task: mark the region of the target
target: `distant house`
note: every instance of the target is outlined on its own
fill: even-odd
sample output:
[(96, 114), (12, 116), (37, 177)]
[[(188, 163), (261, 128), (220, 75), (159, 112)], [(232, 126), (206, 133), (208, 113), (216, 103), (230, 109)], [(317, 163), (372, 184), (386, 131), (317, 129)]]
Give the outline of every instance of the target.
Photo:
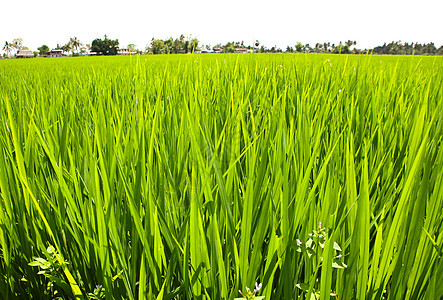
[(17, 54), (16, 53), (16, 58), (30, 58), (34, 57), (34, 55), (31, 50), (19, 50)]
[(252, 49), (244, 48), (237, 48), (235, 52), (236, 53), (253, 53), (253, 50)]
[(119, 49), (117, 53), (119, 55), (135, 55), (138, 53), (130, 49)]
[(67, 56), (63, 54), (63, 50), (61, 49), (54, 49), (52, 50), (48, 53), (46, 57), (60, 57)]

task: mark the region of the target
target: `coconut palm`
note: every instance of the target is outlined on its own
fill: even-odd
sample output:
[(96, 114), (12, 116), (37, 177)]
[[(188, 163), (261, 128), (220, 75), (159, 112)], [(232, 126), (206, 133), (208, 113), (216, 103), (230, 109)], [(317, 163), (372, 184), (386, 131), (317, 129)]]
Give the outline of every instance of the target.
[(61, 48), (63, 51), (64, 52), (68, 52), (72, 50), (72, 47), (70, 43), (68, 41), (68, 43), (61, 47)]
[(14, 47), (17, 51), (22, 49), (23, 45), (23, 39), (21, 38), (15, 38), (12, 43), (13, 45), (13, 49)]
[(76, 37), (72, 38), (70, 38), (70, 40), (68, 44), (70, 44), (71, 48), (71, 50), (74, 50), (75, 49), (78, 53), (78, 49), (82, 44), (78, 38)]
[(10, 52), (14, 49), (13, 44), (8, 42), (9, 41), (5, 41), (5, 46), (4, 44), (3, 50), (7, 53), (8, 57), (10, 56)]

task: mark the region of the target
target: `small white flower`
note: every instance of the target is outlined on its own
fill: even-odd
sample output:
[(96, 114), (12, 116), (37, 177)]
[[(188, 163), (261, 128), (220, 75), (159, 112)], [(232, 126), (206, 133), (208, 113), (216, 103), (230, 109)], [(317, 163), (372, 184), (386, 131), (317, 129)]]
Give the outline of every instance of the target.
[(262, 283), (258, 284), (257, 282), (255, 283), (256, 291), (259, 291), (262, 287)]
[(303, 243), (298, 239), (296, 239), (297, 244), (300, 245)]

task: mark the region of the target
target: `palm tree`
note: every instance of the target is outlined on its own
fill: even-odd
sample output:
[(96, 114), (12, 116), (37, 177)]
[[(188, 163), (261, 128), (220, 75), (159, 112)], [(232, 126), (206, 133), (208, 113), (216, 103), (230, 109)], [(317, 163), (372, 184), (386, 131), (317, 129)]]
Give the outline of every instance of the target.
[(13, 44), (6, 41), (5, 42), (5, 46), (4, 44), (3, 50), (7, 53), (8, 57), (10, 56), (10, 52), (14, 49), (14, 45)]
[(71, 44), (68, 42), (68, 43), (61, 47), (61, 48), (63, 51), (64, 52), (68, 52), (72, 50)]
[(13, 40), (13, 49), (14, 47), (17, 51), (20, 50), (23, 46), (23, 39), (21, 38), (16, 38), (14, 39)]
[(78, 49), (82, 44), (77, 37), (73, 37), (75, 38), (70, 38), (70, 40), (68, 44), (70, 44), (71, 48), (71, 50), (75, 49), (78, 53)]

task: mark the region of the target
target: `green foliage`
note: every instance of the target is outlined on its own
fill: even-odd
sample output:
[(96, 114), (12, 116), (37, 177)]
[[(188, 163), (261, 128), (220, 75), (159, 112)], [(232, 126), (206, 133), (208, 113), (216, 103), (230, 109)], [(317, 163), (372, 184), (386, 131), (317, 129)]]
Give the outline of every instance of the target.
[(411, 54), (420, 55), (443, 55), (443, 45), (438, 50), (433, 42), (423, 44), (419, 43), (412, 43), (397, 41), (393, 41), (387, 44), (385, 42), (382, 46), (378, 46), (373, 49), (373, 54), (400, 54), (413, 55)]
[(181, 53), (185, 53), (198, 51), (200, 50), (199, 46), (198, 48), (199, 42), (197, 38), (193, 37), (189, 37), (185, 38), (182, 34), (179, 38), (173, 39), (172, 37), (166, 40), (152, 38), (150, 45), (147, 48), (148, 52), (152, 54), (168, 54), (172, 53), (176, 54)]
[(49, 280), (47, 286), (47, 291), (50, 297), (55, 297), (66, 296), (71, 298), (81, 296), (81, 292), (79, 289), (77, 283), (73, 279), (71, 274), (67, 268), (67, 262), (64, 261), (63, 257), (59, 255), (53, 246), (49, 246), (45, 252), (46, 259), (39, 257), (33, 257), (33, 261), (29, 263), (29, 266), (34, 267), (38, 267), (42, 270), (37, 273), (39, 275), (43, 275)]
[(98, 38), (92, 41), (91, 46), (91, 51), (96, 53), (100, 55), (116, 55), (119, 48), (119, 44), (118, 39), (113, 40), (108, 38), (105, 34), (104, 39), (100, 39)]
[(296, 52), (300, 52), (299, 53), (303, 51), (303, 47), (304, 47), (302, 43), (300, 42), (298, 42), (294, 47)]
[(153, 38), (151, 42), (150, 51), (153, 54), (162, 54), (165, 47), (164, 46), (164, 42), (162, 40), (156, 39)]
[[(298, 55), (275, 54), (257, 55), (216, 54), (208, 55), (85, 57), (60, 59), (0, 60), (0, 297), (10, 299), (46, 299), (52, 296), (117, 299), (233, 299), (251, 283), (262, 282), (260, 295), (266, 299), (330, 298), (332, 290), (338, 299), (441, 299), (443, 270), (442, 254), (443, 168), (443, 59), (438, 57), (306, 54)], [(28, 265), (37, 260), (39, 267)]]
[[(337, 269), (343, 269), (348, 267), (342, 260), (341, 248), (337, 242), (329, 240), (327, 233), (326, 228), (321, 226), (320, 222), (318, 230), (313, 230), (309, 235), (309, 239), (304, 243), (298, 239), (296, 241), (296, 251), (301, 253), (304, 255), (305, 263), (310, 263), (309, 260), (311, 260), (314, 266), (313, 273), (309, 276), (316, 278), (314, 282), (314, 286), (310, 286), (309, 283), (299, 283), (295, 285), (306, 293), (310, 299), (311, 297), (318, 298), (321, 294), (318, 285), (319, 279), (317, 278), (318, 269), (323, 266), (322, 272), (328, 269), (328, 266)], [(334, 296), (337, 294), (327, 291), (328, 295)], [(332, 257), (331, 252), (334, 251), (336, 252)], [(327, 276), (324, 276), (324, 281), (327, 280)], [(324, 246), (328, 243), (327, 250)], [(333, 250), (329, 249), (332, 247)], [(327, 266), (323, 265), (327, 264)]]
[(39, 55), (42, 56), (46, 56), (48, 54), (50, 50), (48, 46), (46, 45), (43, 45), (37, 49), (39, 50)]
[(340, 41), (340, 44), (337, 46), (333, 47), (332, 51), (331, 52), (335, 54), (349, 54), (351, 53), (350, 48), (351, 47), (347, 44), (343, 45)]
[(236, 49), (235, 44), (234, 42), (229, 42), (224, 46), (223, 51), (225, 53), (234, 53)]
[(11, 42), (5, 41), (5, 43), (3, 49), (6, 53), (9, 58), (11, 52), (21, 50), (23, 47), (23, 39), (21, 38), (16, 38)]

